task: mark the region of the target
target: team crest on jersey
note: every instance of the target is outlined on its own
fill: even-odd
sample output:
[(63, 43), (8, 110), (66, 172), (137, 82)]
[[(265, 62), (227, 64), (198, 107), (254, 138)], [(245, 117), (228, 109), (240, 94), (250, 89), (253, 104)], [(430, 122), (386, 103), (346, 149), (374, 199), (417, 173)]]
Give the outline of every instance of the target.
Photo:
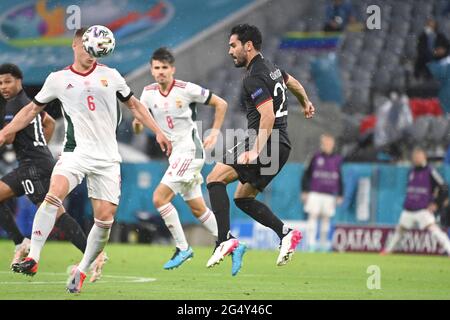
[(182, 108), (182, 100), (180, 98), (176, 98), (175, 104), (177, 108)]
[(108, 87), (108, 81), (105, 79), (101, 79), (101, 81), (100, 79), (101, 83), (104, 87)]

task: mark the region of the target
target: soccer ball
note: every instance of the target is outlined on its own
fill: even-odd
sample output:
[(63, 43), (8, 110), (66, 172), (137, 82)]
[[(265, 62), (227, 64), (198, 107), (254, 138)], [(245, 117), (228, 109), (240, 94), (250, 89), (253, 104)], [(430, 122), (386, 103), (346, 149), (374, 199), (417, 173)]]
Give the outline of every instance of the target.
[(115, 40), (113, 32), (105, 26), (97, 25), (89, 27), (82, 37), (82, 41), (84, 49), (92, 56), (98, 58), (105, 57), (109, 55), (114, 51), (115, 45)]

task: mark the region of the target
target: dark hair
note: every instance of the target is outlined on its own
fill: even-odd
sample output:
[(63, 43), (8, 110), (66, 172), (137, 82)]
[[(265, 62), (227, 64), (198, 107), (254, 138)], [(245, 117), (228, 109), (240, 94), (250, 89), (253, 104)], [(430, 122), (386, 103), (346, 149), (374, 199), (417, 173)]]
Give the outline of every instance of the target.
[(17, 79), (23, 79), (23, 75), (22, 72), (18, 66), (14, 64), (9, 63), (5, 63), (5, 64), (0, 65), (0, 75), (9, 74), (10, 74)]
[(88, 29), (87, 27), (81, 27), (81, 28), (76, 30), (74, 36), (74, 38), (82, 38), (82, 37), (84, 34)]
[(168, 64), (173, 65), (175, 61), (175, 59), (172, 53), (168, 48), (164, 47), (161, 47), (154, 51), (154, 52), (151, 58), (151, 59), (150, 63), (153, 60), (170, 63)]
[(262, 40), (262, 36), (260, 31), (256, 26), (247, 24), (240, 24), (235, 26), (231, 29), (230, 36), (235, 34), (241, 42), (243, 44), (244, 44), (250, 40), (253, 44), (254, 48), (259, 51), (261, 50)]

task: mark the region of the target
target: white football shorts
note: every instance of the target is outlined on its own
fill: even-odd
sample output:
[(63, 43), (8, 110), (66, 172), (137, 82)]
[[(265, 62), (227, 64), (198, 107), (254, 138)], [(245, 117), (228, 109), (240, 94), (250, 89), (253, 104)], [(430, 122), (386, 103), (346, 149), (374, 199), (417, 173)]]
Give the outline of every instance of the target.
[(108, 162), (95, 160), (80, 156), (74, 152), (63, 152), (60, 158), (53, 169), (52, 175), (64, 175), (69, 181), (69, 193), (86, 178), (88, 193), (88, 197), (90, 198), (108, 201), (118, 206), (121, 193), (121, 183), (120, 162)]
[(203, 178), (201, 174), (205, 159), (195, 159), (190, 155), (174, 154), (169, 157), (169, 166), (164, 175), (161, 181), (161, 183), (167, 186), (176, 194), (180, 194), (185, 201), (191, 200), (197, 198), (202, 197), (201, 185), (203, 182)]
[(426, 209), (421, 209), (423, 210), (413, 211), (403, 210), (400, 217), (399, 224), (402, 227), (406, 229), (412, 229), (416, 227), (422, 230), (430, 225), (435, 223), (435, 217), (433, 213)]
[(307, 198), (304, 208), (304, 211), (308, 214), (316, 217), (323, 216), (332, 218), (335, 214), (337, 197), (335, 196), (323, 193), (313, 192), (309, 192)]

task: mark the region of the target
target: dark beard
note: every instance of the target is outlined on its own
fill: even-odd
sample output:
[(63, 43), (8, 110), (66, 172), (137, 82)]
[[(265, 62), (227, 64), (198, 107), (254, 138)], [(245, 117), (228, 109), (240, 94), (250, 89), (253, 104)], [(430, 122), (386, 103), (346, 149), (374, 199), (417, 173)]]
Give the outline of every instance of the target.
[(236, 68), (241, 68), (246, 66), (247, 64), (247, 62), (245, 58), (243, 61), (238, 61), (235, 63), (234, 64)]

